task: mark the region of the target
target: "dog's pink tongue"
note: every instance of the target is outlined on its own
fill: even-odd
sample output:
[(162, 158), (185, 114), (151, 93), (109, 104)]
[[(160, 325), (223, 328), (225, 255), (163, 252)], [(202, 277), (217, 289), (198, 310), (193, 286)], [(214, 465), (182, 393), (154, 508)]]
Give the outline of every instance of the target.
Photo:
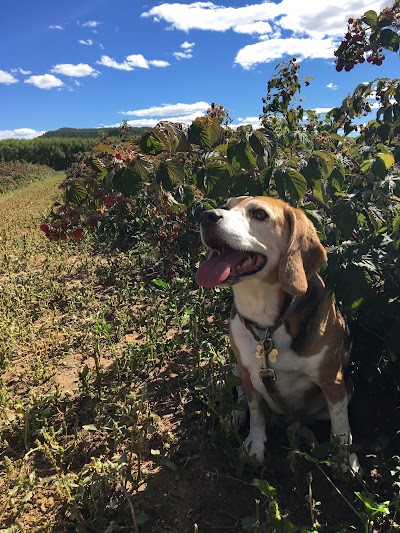
[(229, 276), (231, 271), (247, 254), (233, 250), (227, 250), (214, 257), (206, 260), (201, 263), (196, 273), (196, 281), (198, 285), (208, 288), (216, 287), (218, 285), (224, 282)]

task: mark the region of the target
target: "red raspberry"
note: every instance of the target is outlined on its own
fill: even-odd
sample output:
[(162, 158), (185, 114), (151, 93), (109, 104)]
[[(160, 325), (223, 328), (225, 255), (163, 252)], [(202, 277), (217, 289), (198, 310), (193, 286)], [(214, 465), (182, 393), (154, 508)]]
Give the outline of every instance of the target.
[(106, 199), (105, 197), (105, 203), (106, 207), (111, 207), (115, 205), (116, 201), (115, 199), (111, 197), (107, 197)]
[(71, 235), (74, 239), (79, 240), (82, 238), (82, 229), (79, 228), (75, 230), (71, 233)]
[(97, 225), (98, 222), (96, 218), (91, 218), (90, 220), (89, 218), (88, 225), (93, 228), (98, 226)]

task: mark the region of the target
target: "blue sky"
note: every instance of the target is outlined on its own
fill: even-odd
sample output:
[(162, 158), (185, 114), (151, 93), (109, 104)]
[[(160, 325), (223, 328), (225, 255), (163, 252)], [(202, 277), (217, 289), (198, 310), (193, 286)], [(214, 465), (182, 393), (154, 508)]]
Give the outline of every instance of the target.
[(266, 85), (278, 62), (295, 56), (302, 62), (301, 75), (312, 75), (314, 80), (304, 93), (307, 98), (303, 105), (311, 109), (328, 109), (339, 103), (360, 82), (383, 76), (398, 77), (398, 58), (394, 53), (378, 68), (365, 63), (349, 73), (335, 71), (333, 51), (346, 31), (348, 18), (362, 15), (367, 10), (384, 8), (391, 1), (345, 0), (337, 2), (325, 0), (233, 0), (160, 2), (133, 0), (72, 0), (56, 2), (52, 0), (15, 0), (3, 4), (0, 22), (0, 138), (12, 137), (31, 138), (45, 131), (65, 127), (96, 127), (116, 125), (125, 119), (138, 126), (152, 126), (162, 119), (189, 123), (197, 116), (204, 114), (210, 102), (220, 103), (230, 111), (234, 124), (251, 123), (255, 125), (262, 110), (262, 97), (266, 92)]

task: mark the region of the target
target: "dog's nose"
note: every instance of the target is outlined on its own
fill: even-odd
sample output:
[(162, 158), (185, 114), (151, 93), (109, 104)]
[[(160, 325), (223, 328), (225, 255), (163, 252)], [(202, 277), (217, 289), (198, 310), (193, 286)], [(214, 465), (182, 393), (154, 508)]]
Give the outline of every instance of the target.
[(212, 224), (216, 223), (219, 219), (223, 218), (221, 214), (216, 210), (209, 210), (204, 212), (203, 212), (200, 217), (200, 223), (204, 225)]

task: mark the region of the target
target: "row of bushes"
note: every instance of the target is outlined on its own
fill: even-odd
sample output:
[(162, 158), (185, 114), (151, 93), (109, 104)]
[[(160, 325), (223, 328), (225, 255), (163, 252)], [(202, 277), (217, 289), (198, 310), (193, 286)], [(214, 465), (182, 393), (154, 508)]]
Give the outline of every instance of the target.
[(54, 173), (54, 171), (47, 166), (43, 165), (36, 165), (31, 163), (27, 163), (23, 161), (11, 161), (7, 162), (0, 162), (0, 194), (7, 192), (34, 181), (45, 178)]

